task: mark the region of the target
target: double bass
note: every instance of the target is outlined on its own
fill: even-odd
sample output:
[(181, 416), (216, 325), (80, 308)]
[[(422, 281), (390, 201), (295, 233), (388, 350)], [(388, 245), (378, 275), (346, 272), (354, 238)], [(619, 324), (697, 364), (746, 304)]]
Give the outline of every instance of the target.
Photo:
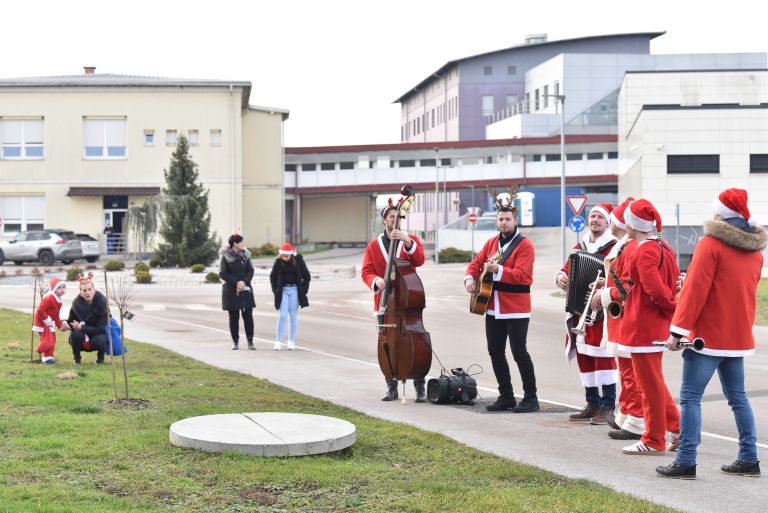
[[(431, 367), (432, 354), (430, 335), (425, 329), (422, 320), (422, 312), (425, 307), (425, 297), (423, 285), (409, 260), (394, 258), (401, 241), (392, 240), (389, 246), (387, 266), (384, 278), (385, 288), (381, 292), (377, 314), (378, 330), (378, 360), (380, 368), (387, 380), (395, 379), (403, 382), (407, 379), (423, 379)], [(401, 221), (414, 201), (412, 186), (405, 185), (400, 189), (404, 198), (398, 205), (394, 228), (399, 230)]]

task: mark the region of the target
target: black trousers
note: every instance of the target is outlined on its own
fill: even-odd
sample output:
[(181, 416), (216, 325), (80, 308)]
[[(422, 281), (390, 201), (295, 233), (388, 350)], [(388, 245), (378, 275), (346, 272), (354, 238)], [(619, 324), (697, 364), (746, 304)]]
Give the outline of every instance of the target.
[(247, 340), (251, 341), (254, 336), (254, 323), (253, 319), (252, 308), (240, 310), (228, 310), (229, 318), (229, 327), (232, 340), (235, 342), (239, 341), (239, 320), (241, 313), (242, 315), (243, 323), (246, 334)]
[(505, 352), (507, 338), (509, 338), (513, 358), (517, 365), (521, 377), (525, 397), (536, 397), (537, 393), (533, 362), (527, 350), (527, 334), (529, 323), (529, 318), (511, 319), (498, 319), (493, 316), (486, 314), (485, 319), (487, 346), (495, 376), (497, 381), (500, 395), (504, 397), (513, 398), (513, 392), (510, 371)]
[(91, 349), (85, 349), (84, 346), (86, 334), (78, 330), (72, 330), (69, 337), (69, 342), (72, 348), (74, 358), (80, 361), (82, 351), (88, 352), (97, 351), (97, 360), (101, 361), (104, 357), (108, 342), (107, 337), (105, 333), (89, 337)]

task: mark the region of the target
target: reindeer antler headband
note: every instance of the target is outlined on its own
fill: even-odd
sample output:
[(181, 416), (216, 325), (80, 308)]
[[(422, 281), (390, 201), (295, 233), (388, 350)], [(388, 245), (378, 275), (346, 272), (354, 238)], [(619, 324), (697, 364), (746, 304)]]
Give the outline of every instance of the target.
[(79, 281), (81, 285), (84, 285), (88, 283), (93, 283), (93, 274), (94, 273), (90, 272), (86, 275), (82, 274), (78, 276)]
[(489, 196), (494, 199), (494, 209), (498, 211), (503, 208), (515, 210), (514, 203), (514, 199), (518, 197), (519, 185), (510, 185), (503, 190), (505, 191), (497, 193), (488, 189)]

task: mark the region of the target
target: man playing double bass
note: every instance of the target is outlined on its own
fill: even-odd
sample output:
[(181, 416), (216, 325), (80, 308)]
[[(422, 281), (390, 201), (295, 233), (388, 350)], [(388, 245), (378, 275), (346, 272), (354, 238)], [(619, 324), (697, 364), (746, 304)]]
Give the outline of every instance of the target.
[[(374, 292), (374, 313), (378, 312), (380, 293), (386, 286), (385, 277), (390, 246), (393, 242), (398, 245), (394, 254), (396, 259), (407, 259), (413, 267), (420, 267), (425, 261), (424, 250), (420, 240), (414, 235), (410, 235), (404, 231), (395, 229), (398, 207), (392, 204), (390, 199), (390, 204), (382, 209), (381, 216), (385, 229), (383, 233), (369, 242), (364, 257), (361, 274), (363, 282)], [(426, 402), (425, 380), (422, 376), (420, 379), (414, 379), (416, 398), (415, 402), (420, 403)], [(384, 401), (398, 400), (397, 379), (386, 380), (388, 388), (386, 395), (381, 399)]]
[[(485, 315), (485, 329), (487, 345), (500, 395), (496, 401), (485, 408), (490, 411), (512, 411), (516, 413), (527, 413), (539, 410), (533, 362), (527, 350), (527, 334), (531, 311), (530, 289), (533, 279), (534, 249), (532, 243), (520, 233), (517, 227), (517, 212), (512, 203), (514, 194), (503, 193), (497, 196), (494, 205), (497, 210), (496, 222), (499, 234), (489, 239), (467, 268), (464, 283), (467, 292), (474, 294), (478, 286), (477, 282), (484, 271), (493, 275), (493, 288)], [(518, 405), (514, 396), (509, 367), (505, 353), (507, 337), (510, 341), (513, 358), (517, 364), (523, 384), (524, 397)]]

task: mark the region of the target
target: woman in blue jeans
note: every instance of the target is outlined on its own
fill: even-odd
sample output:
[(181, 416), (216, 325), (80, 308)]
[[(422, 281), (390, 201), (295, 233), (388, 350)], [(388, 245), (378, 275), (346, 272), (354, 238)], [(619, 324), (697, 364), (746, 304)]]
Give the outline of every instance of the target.
[(297, 331), (297, 315), (299, 307), (303, 308), (309, 306), (307, 296), (311, 276), (302, 257), (296, 253), (294, 246), (287, 242), (281, 246), (278, 257), (275, 261), (270, 276), (271, 287), (274, 295), (275, 307), (279, 312), (276, 331), (277, 331), (274, 349), (281, 350), (285, 334), (285, 322), (290, 319), (290, 329), (287, 342), (287, 349), (294, 350)]
[(697, 449), (701, 442), (701, 398), (714, 373), (718, 373), (723, 392), (733, 412), (739, 436), (739, 450), (735, 462), (721, 466), (721, 471), (727, 474), (760, 477), (754, 416), (745, 391), (744, 357), (754, 353), (753, 325), (755, 320), (757, 287), (763, 263), (761, 250), (765, 248), (768, 237), (765, 229), (751, 222), (747, 202), (747, 191), (739, 189), (727, 189), (713, 201), (714, 219), (704, 224), (704, 235), (694, 252), (671, 325), (667, 348), (678, 351), (681, 337), (705, 339), (705, 347), (699, 351), (684, 349), (683, 380), (680, 393), (681, 411), (681, 432), (677, 457), (673, 465), (657, 467), (656, 472), (663, 477), (682, 479), (695, 479)]

